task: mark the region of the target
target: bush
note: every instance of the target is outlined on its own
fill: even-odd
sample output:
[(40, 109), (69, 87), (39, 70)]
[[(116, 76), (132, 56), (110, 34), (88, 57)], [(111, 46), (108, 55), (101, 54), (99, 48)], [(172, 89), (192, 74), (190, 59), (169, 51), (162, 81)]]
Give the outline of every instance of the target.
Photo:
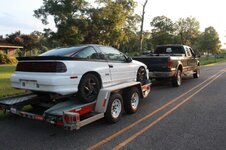
[(7, 55), (1, 52), (0, 53), (0, 64), (16, 64), (17, 63), (17, 59), (14, 57), (10, 57)]

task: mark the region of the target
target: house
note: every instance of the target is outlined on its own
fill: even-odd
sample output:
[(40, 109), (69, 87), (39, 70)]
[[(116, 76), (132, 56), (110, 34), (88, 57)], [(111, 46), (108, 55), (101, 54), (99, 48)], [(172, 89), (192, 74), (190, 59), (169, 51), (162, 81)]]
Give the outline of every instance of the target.
[(21, 49), (24, 47), (22, 46), (16, 46), (9, 43), (4, 43), (0, 42), (0, 52), (4, 52), (2, 53), (6, 54), (11, 57), (15, 56), (15, 52), (17, 49)]

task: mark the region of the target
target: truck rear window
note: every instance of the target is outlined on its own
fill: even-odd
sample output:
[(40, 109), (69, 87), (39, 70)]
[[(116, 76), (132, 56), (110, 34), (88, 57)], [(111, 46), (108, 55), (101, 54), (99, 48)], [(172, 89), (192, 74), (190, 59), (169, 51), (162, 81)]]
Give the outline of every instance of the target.
[(161, 47), (157, 47), (155, 51), (155, 54), (184, 54), (184, 48), (181, 46), (159, 46)]

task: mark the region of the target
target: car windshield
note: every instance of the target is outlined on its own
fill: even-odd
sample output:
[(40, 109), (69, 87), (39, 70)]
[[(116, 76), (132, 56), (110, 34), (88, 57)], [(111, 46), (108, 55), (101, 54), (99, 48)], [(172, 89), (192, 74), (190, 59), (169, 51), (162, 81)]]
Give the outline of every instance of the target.
[(182, 46), (160, 46), (156, 48), (155, 53), (156, 54), (184, 54), (184, 50)]
[(87, 46), (79, 46), (77, 47), (62, 48), (61, 48), (50, 50), (40, 55), (41, 56), (71, 56), (75, 53), (86, 47)]

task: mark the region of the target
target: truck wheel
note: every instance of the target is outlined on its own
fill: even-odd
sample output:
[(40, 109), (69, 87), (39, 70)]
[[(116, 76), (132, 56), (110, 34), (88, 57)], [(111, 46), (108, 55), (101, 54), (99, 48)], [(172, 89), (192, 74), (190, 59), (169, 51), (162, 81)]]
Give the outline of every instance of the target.
[(175, 87), (179, 87), (181, 84), (181, 79), (182, 81), (181, 74), (181, 70), (178, 69), (175, 77), (172, 78), (172, 85)]
[(105, 113), (105, 120), (110, 123), (114, 123), (118, 122), (121, 116), (122, 108), (122, 96), (120, 94), (116, 93), (114, 95), (113, 93), (110, 97), (108, 104), (107, 109)]
[(193, 74), (193, 78), (199, 78), (200, 74), (200, 69), (199, 68), (194, 71), (196, 73)]
[(94, 101), (97, 97), (101, 87), (100, 82), (96, 76), (94, 74), (88, 73), (89, 74), (85, 74), (82, 78), (79, 84), (78, 89), (77, 95), (81, 102), (87, 103), (90, 102)]
[(144, 67), (140, 67), (137, 72), (137, 80), (139, 83), (140, 81), (142, 85), (146, 83), (145, 82), (147, 81), (147, 76), (146, 71)]
[(140, 92), (138, 88), (134, 87), (133, 88), (126, 90), (123, 94), (124, 104), (124, 108), (127, 113), (131, 114), (137, 112), (140, 99)]

